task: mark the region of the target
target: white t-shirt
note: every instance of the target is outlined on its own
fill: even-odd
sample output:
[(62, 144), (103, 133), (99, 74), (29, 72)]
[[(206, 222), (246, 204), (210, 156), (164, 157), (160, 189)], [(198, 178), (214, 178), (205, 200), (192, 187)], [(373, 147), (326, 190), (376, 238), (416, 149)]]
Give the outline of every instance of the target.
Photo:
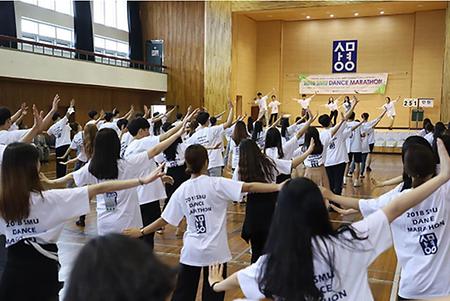
[[(374, 300), (369, 286), (367, 270), (368, 266), (384, 251), (391, 246), (392, 242), (388, 221), (384, 213), (380, 210), (362, 220), (352, 224), (359, 237), (367, 237), (367, 239), (361, 241), (352, 239), (350, 232), (345, 232), (340, 235), (339, 239), (326, 239), (326, 246), (330, 249), (330, 253), (334, 255), (334, 262), (335, 272), (331, 271), (323, 254), (328, 254), (323, 241), (319, 240), (313, 240), (314, 256), (313, 262), (314, 268), (314, 279), (316, 287), (324, 294), (323, 300), (366, 301)], [(258, 276), (261, 274), (263, 265), (267, 257), (262, 255), (257, 262), (237, 273), (238, 281), (242, 291), (247, 298), (259, 300), (266, 297), (259, 291)], [(345, 242), (345, 239), (351, 240), (351, 242)]]
[[(354, 153), (362, 152), (361, 130), (361, 126), (360, 126), (354, 130), (351, 134), (349, 138), (349, 146), (348, 151)], [(359, 124), (359, 122), (355, 121), (350, 121), (352, 122), (347, 122), (347, 127), (351, 129), (352, 128)]]
[(121, 132), (118, 126), (117, 127), (117, 123), (113, 121), (114, 122), (105, 122), (98, 126), (99, 131), (100, 130), (106, 128), (110, 128), (114, 130), (120, 137), (120, 132)]
[(328, 107), (330, 111), (334, 111), (338, 110), (338, 106), (336, 102), (337, 101), (333, 101), (329, 103), (328, 102), (327, 107)]
[[(123, 229), (135, 227), (139, 228), (143, 226), (138, 200), (136, 187), (128, 189), (115, 192), (110, 192), (96, 196), (97, 202), (97, 221), (98, 235), (104, 235), (110, 233), (122, 233)], [(125, 160), (120, 158), (118, 161), (118, 180), (122, 180), (138, 178), (143, 169), (148, 168), (150, 161), (146, 153), (142, 153), (135, 156), (131, 156)], [(89, 164), (87, 164), (73, 173), (74, 182), (78, 186), (100, 183), (109, 180), (99, 180), (89, 172)]]
[(5, 150), (7, 146), (7, 145), (0, 144), (0, 168), (2, 163), (3, 157), (3, 155)]
[(5, 145), (7, 145), (15, 142), (19, 142), (29, 131), (30, 130), (1, 130), (0, 133), (0, 144)]
[(77, 151), (77, 155), (78, 160), (83, 162), (87, 162), (88, 160), (87, 156), (84, 150), (83, 136), (83, 132), (81, 131), (74, 135), (72, 142), (71, 141), (70, 148)]
[(352, 106), (350, 102), (344, 102), (343, 104), (345, 112), (347, 112), (351, 109), (351, 105)]
[[(186, 145), (189, 146), (195, 144), (199, 144), (205, 147), (213, 147), (218, 144), (223, 142), (224, 129), (224, 125), (215, 125), (217, 126), (205, 127), (201, 127), (190, 137), (186, 141)], [(209, 164), (208, 169), (224, 166), (224, 162), (221, 148), (208, 150)]]
[[(274, 176), (274, 178), (269, 178), (267, 174), (267, 182), (274, 183), (276, 182), (276, 177), (277, 177), (281, 174), (283, 174), (290, 175), (292, 171), (292, 160), (274, 159), (273, 159), (275, 166), (276, 170), (273, 172)], [(233, 173), (232, 179), (237, 181), (240, 180), (239, 173), (239, 166), (237, 166)]]
[(418, 136), (424, 137), (427, 133), (425, 129), (422, 129), (415, 134)]
[(236, 145), (236, 144), (233, 139), (230, 139), (230, 147), (229, 147), (231, 155), (231, 167), (232, 169), (236, 169), (238, 167), (239, 163), (239, 155), (240, 157), (239, 150), (239, 145)]
[(26, 238), (35, 238), (37, 243), (43, 244), (56, 243), (64, 227), (65, 222), (72, 218), (84, 215), (90, 212), (88, 191), (87, 187), (79, 187), (81, 188), (58, 189), (43, 191), (42, 195), (33, 191), (30, 195), (30, 212), (28, 217), (20, 221), (6, 222), (0, 217), (0, 233), (5, 234), (6, 238), (6, 248)]
[(267, 102), (268, 96), (263, 96), (262, 98), (258, 99), (256, 99), (256, 103), (258, 104), (259, 110), (267, 110)]
[(301, 106), (304, 109), (308, 109), (311, 101), (312, 99), (312, 97), (308, 97), (310, 98), (300, 99), (297, 100), (297, 101)]
[(369, 141), (369, 135), (368, 131), (371, 130), (363, 126), (365, 125), (363, 123), (361, 130), (361, 150), (363, 154), (366, 154), (370, 152)]
[[(337, 165), (343, 163), (348, 163), (348, 153), (346, 145), (346, 140), (350, 137), (351, 133), (351, 129), (346, 126), (346, 121), (344, 123), (335, 134), (329, 141), (326, 148), (326, 157), (324, 163), (325, 167)], [(331, 129), (328, 129), (324, 131), (331, 131)]]
[(275, 114), (279, 112), (279, 105), (281, 104), (278, 100), (274, 100), (269, 103), (269, 106), (271, 110), (271, 114)]
[(62, 118), (54, 124), (47, 130), (47, 134), (55, 136), (55, 148), (71, 144), (70, 133), (71, 129), (69, 125), (68, 124), (68, 118), (65, 116)]
[[(166, 198), (167, 196), (165, 190), (165, 186), (160, 178), (151, 183), (150, 184), (137, 187), (137, 192), (139, 199), (139, 204), (142, 205), (152, 202), (158, 201)], [(160, 136), (148, 136), (143, 138), (133, 140), (128, 146), (125, 152), (124, 157), (127, 159), (137, 154), (145, 154), (148, 158), (147, 151), (155, 146), (160, 143)], [(146, 169), (142, 169), (138, 175), (141, 177), (145, 177), (158, 167), (154, 159), (156, 158), (150, 158), (148, 166)]]
[(386, 114), (388, 117), (392, 117), (396, 116), (395, 103), (397, 101), (390, 101), (389, 103), (385, 103), (383, 106), (384, 109), (386, 109)]
[(273, 147), (265, 149), (265, 154), (269, 157), (275, 160), (275, 159), (279, 159), (290, 160), (294, 157), (295, 152), (298, 147), (298, 143), (296, 137), (294, 137), (284, 143), (282, 143), (282, 146), (284, 157), (282, 158), (279, 157), (278, 150), (276, 147)]
[(183, 246), (180, 257), (180, 263), (188, 265), (201, 267), (216, 263), (224, 263), (230, 261), (232, 257), (229, 249), (227, 235), (227, 207), (230, 201), (239, 201), (243, 183), (219, 177), (210, 177), (203, 175), (184, 182), (174, 193), (171, 198), (161, 216), (166, 221), (171, 225), (178, 226), (184, 215), (187, 221), (187, 228), (183, 238)]
[(429, 132), (431, 133), (427, 133), (424, 137), (424, 139), (425, 139), (430, 143), (428, 144), (432, 145), (434, 140), (434, 136), (433, 132)]
[(168, 160), (167, 156), (163, 152), (158, 155), (155, 159), (157, 163), (161, 164), (165, 162), (167, 168), (171, 168), (184, 165), (185, 163), (185, 152), (187, 147), (185, 143), (178, 143), (175, 156), (175, 160)]
[[(449, 201), (450, 189), (450, 180), (422, 202), (406, 212), (392, 222), (391, 227), (397, 257), (402, 269), (401, 272), (399, 294), (402, 298), (413, 299), (428, 299), (450, 295), (450, 205)], [(365, 216), (383, 207), (393, 200), (400, 193), (402, 183), (389, 194), (372, 200), (360, 200), (359, 205), (361, 213)]]
[(368, 133), (368, 143), (370, 144), (374, 144), (375, 142), (374, 125), (378, 122), (378, 118), (364, 123), (363, 122), (362, 128), (363, 126), (363, 130), (367, 135)]
[(125, 152), (128, 146), (134, 138), (128, 131), (124, 133), (121, 138), (121, 149), (120, 154), (121, 158), (124, 158)]
[(96, 124), (96, 120), (92, 119), (92, 120), (87, 121), (85, 125), (94, 124)]

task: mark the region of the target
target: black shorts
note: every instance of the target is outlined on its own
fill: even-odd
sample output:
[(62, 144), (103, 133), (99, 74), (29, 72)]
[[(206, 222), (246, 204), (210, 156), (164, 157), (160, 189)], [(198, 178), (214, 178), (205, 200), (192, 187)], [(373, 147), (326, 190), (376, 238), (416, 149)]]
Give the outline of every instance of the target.
[(374, 145), (374, 143), (370, 143), (372, 144), (369, 144), (370, 153), (373, 153)]
[(352, 162), (353, 158), (354, 158), (355, 163), (362, 163), (362, 153), (360, 152), (353, 152), (349, 153), (349, 162)]

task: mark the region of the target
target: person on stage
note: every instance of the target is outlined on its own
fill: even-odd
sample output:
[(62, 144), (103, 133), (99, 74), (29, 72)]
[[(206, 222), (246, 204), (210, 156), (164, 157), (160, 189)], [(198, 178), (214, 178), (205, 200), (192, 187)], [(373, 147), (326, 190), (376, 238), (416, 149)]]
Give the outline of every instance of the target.
[(271, 92), (263, 96), (264, 95), (260, 92), (258, 92), (256, 98), (253, 100), (255, 100), (255, 104), (257, 104), (259, 108), (258, 119), (259, 120), (263, 115), (265, 118), (265, 123), (268, 123), (269, 119), (268, 112), (267, 100), (270, 93), (271, 94), (275, 92), (275, 91), (274, 87)]
[(391, 100), (391, 98), (390, 97), (386, 97), (386, 103), (381, 107), (386, 110), (386, 114), (391, 120), (389, 127), (390, 130), (392, 130), (392, 127), (394, 123), (396, 114), (395, 105), (395, 104), (400, 98), (400, 96), (398, 96), (395, 100)]
[(270, 107), (271, 111), (270, 119), (269, 122), (269, 126), (273, 124), (272, 123), (276, 121), (278, 117), (279, 107), (281, 104), (278, 100), (275, 95), (272, 95), (271, 97), (271, 101), (268, 106)]
[(301, 117), (307, 116), (307, 114), (311, 100), (317, 95), (317, 91), (316, 93), (308, 97), (307, 96), (306, 94), (302, 94), (301, 97), (303, 98), (299, 99), (293, 98), (293, 100), (300, 104), (301, 108), (302, 108), (301, 113)]

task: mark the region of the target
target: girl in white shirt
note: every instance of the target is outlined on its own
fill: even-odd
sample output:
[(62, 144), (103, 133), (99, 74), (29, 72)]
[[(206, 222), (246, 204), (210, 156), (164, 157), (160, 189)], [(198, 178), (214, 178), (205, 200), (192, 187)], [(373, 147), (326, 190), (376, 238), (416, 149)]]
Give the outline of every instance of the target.
[(395, 100), (391, 100), (391, 98), (390, 97), (386, 97), (386, 103), (381, 107), (386, 110), (386, 114), (391, 120), (389, 125), (389, 129), (392, 129), (392, 127), (394, 123), (396, 115), (395, 104), (400, 98), (400, 96), (398, 96)]
[(229, 147), (228, 161), (227, 164), (228, 168), (233, 172), (238, 167), (239, 163), (239, 146), (240, 142), (249, 137), (248, 134), (245, 123), (243, 121), (239, 121), (235, 124), (233, 132), (229, 141), (230, 146)]
[[(430, 299), (450, 295), (450, 278), (442, 275), (450, 275), (450, 254), (449, 225), (450, 213), (448, 203), (448, 195), (450, 191), (450, 182), (446, 181), (438, 189), (421, 203), (416, 205), (402, 214), (392, 222), (391, 227), (395, 248), (401, 269), (399, 300), (408, 299)], [(404, 156), (404, 171), (411, 178), (412, 192), (416, 191), (435, 179), (436, 163), (433, 153), (426, 144), (410, 144)], [(397, 196), (408, 192), (402, 192), (408, 183), (404, 182), (391, 191), (377, 198), (369, 200), (337, 196), (330, 193), (325, 192), (328, 198), (348, 207), (360, 210), (365, 217), (380, 208), (391, 205)], [(446, 138), (447, 146), (439, 138), (437, 143), (440, 161), (445, 172), (449, 160), (448, 153), (450, 149), (450, 140)]]
[[(211, 266), (209, 282), (215, 292), (224, 291), (240, 286), (247, 298), (258, 299), (269, 297), (278, 300), (344, 300), (348, 301), (373, 300), (368, 281), (367, 268), (374, 260), (392, 244), (389, 226), (394, 220), (411, 208), (418, 205), (442, 186), (449, 183), (450, 175), (450, 159), (442, 144), (439, 143), (442, 168), (440, 174), (414, 189), (397, 196), (392, 201), (358, 222), (334, 230), (329, 220), (328, 213), (324, 204), (324, 197), (317, 186), (308, 179), (300, 178), (293, 180), (285, 185), (279, 195), (277, 207), (274, 216), (266, 249), (267, 255), (260, 258), (257, 263), (234, 274), (225, 280), (219, 274), (220, 266)], [(439, 275), (439, 282), (444, 275)], [(413, 281), (410, 285), (417, 285)]]
[[(290, 178), (291, 172), (312, 152), (313, 144), (310, 149), (300, 156), (291, 160), (285, 160), (271, 157), (261, 152), (255, 142), (249, 139), (244, 139), (239, 146), (240, 150), (239, 168), (233, 173), (233, 179), (248, 182), (265, 182), (270, 183), (279, 182), (280, 178), (286, 179)], [(247, 195), (247, 203), (241, 236), (247, 243), (250, 243), (252, 252), (251, 263), (255, 262), (263, 253), (276, 203), (277, 193), (252, 193)]]
[(329, 117), (332, 119), (333, 125), (337, 125), (336, 124), (338, 113), (338, 103), (341, 96), (336, 99), (332, 98), (334, 97), (329, 97), (327, 105), (326, 105), (330, 111)]
[[(57, 189), (44, 191), (39, 174), (40, 165), (38, 151), (34, 146), (21, 143), (13, 143), (6, 148), (3, 156), (0, 201), (0, 232), (6, 235), (6, 246), (8, 250), (8, 256), (0, 287), (0, 300), (57, 300), (60, 287), (58, 280), (58, 260), (56, 243), (66, 221), (77, 216), (90, 212), (89, 200), (96, 195), (130, 188), (151, 182), (161, 175), (160, 169), (147, 178), (122, 181), (110, 181), (85, 187), (72, 189)], [(26, 289), (18, 289), (18, 283), (26, 283)]]
[[(186, 149), (185, 158), (188, 170), (191, 174), (191, 179), (183, 183), (172, 196), (170, 201), (159, 219), (142, 229), (136, 228), (125, 230), (125, 234), (135, 237), (140, 237), (155, 231), (169, 223), (176, 226), (185, 215), (187, 222), (187, 230), (184, 235), (180, 259), (180, 267), (176, 287), (172, 299), (174, 301), (195, 301), (200, 274), (203, 268), (204, 283), (206, 283), (208, 272), (208, 265), (216, 262), (225, 263), (232, 259), (228, 244), (226, 226), (227, 207), (230, 201), (237, 201), (240, 197), (241, 192), (274, 192), (279, 190), (282, 185), (274, 184), (252, 183), (243, 183), (219, 177), (207, 177), (208, 163), (208, 152), (203, 146), (196, 144), (190, 146)], [(224, 294), (215, 294), (208, 285), (203, 285), (202, 300), (223, 300)]]

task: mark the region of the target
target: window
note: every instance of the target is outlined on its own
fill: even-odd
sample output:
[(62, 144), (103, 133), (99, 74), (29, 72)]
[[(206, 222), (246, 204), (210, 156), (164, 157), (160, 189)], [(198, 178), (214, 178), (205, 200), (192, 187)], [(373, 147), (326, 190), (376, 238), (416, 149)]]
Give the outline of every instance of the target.
[(94, 0), (93, 10), (94, 20), (95, 23), (102, 24), (106, 26), (116, 28), (124, 31), (128, 31), (127, 8), (127, 0)]
[(47, 9), (59, 12), (64, 14), (73, 15), (73, 13), (72, 0), (20, 0), (23, 2), (41, 7)]
[(47, 23), (25, 18), (21, 19), (22, 36), (24, 39), (33, 40), (37, 42), (45, 43), (55, 45), (66, 47), (73, 47), (74, 41), (73, 29), (66, 28), (52, 24)]
[(105, 37), (97, 36), (98, 35), (94, 36), (94, 45), (95, 51), (96, 53), (100, 53), (112, 56), (115, 56), (123, 58), (128, 58), (129, 54), (129, 46), (128, 42), (122, 41), (117, 40)]

